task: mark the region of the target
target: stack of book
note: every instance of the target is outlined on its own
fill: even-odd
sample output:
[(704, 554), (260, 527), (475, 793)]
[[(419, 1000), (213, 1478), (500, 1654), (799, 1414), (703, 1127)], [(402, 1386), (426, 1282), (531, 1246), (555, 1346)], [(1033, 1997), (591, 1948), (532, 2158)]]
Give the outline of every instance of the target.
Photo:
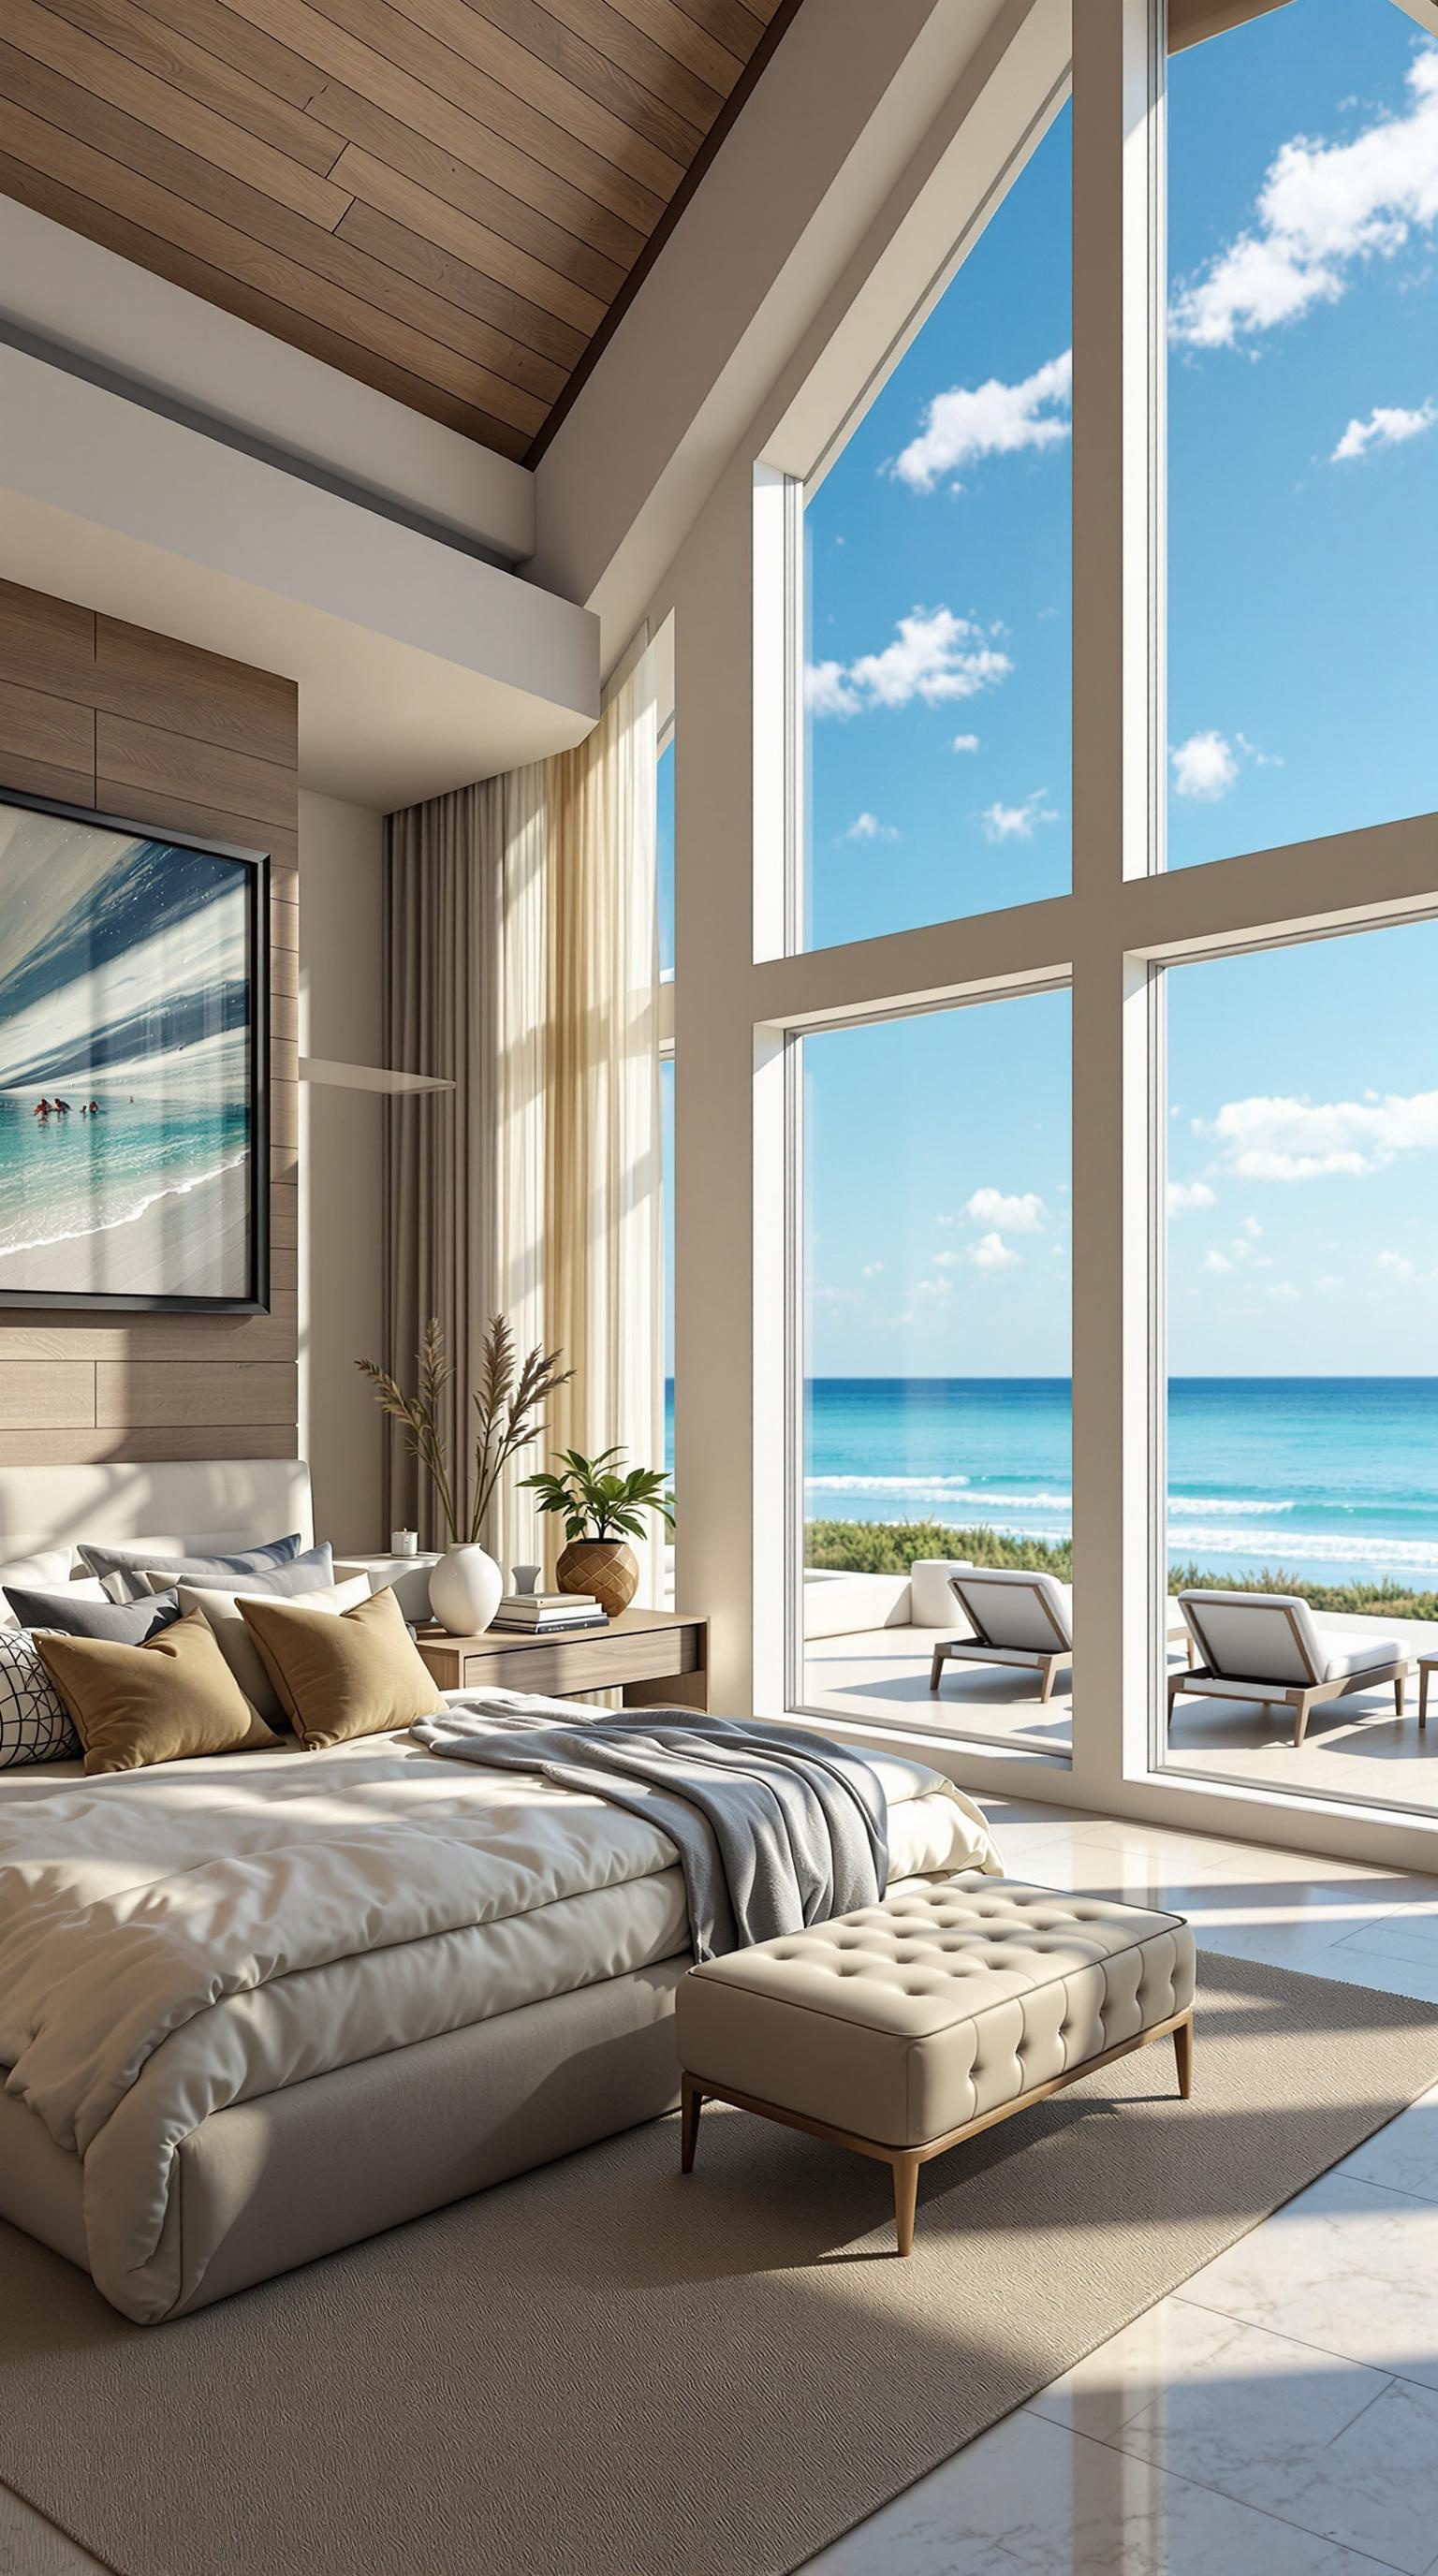
[(538, 1634), (577, 1629), (588, 1629), (607, 1624), (607, 1615), (598, 1599), (587, 1595), (533, 1592), (505, 1594), (492, 1625), (497, 1629)]

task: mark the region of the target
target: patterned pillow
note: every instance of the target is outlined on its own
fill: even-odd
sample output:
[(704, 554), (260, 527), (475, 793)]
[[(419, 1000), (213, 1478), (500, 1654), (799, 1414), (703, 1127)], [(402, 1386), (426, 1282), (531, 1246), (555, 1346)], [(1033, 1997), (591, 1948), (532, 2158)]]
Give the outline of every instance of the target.
[(79, 1758), (82, 1749), (71, 1718), (42, 1663), (33, 1637), (24, 1630), (0, 1632), (0, 1770)]

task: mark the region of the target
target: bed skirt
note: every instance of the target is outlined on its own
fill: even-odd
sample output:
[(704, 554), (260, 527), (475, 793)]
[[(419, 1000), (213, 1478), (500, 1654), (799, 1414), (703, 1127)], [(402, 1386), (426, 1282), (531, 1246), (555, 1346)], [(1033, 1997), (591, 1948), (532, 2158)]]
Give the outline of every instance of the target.
[[(165, 2233), (179, 2245), (180, 2292), (168, 2315), (179, 2316), (675, 2108), (679, 2082), (672, 2025), (674, 1990), (691, 1961), (688, 1951), (669, 1960), (378, 2056), (212, 2114), (180, 2144)], [(87, 2270), (81, 2165), (15, 2097), (0, 2092), (0, 2215)]]

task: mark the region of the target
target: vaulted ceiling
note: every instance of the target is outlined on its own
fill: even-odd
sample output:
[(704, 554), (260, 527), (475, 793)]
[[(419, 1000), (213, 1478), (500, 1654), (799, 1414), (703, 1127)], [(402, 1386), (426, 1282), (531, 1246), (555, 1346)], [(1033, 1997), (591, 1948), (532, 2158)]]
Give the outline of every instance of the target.
[(0, 190), (505, 455), (531, 460), (799, 0), (284, 0), (4, 0), (0, 8)]

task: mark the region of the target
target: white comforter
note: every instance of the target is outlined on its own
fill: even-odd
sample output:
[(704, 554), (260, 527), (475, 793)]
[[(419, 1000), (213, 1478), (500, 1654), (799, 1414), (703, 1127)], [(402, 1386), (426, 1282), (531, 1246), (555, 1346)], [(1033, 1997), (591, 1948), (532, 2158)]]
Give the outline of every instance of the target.
[[(59, 1785), (43, 1798), (0, 1803), (0, 2060), (7, 2086), (82, 2163), (90, 2267), (104, 2293), (131, 2315), (163, 2313), (176, 2293), (162, 2240), (176, 2144), (212, 2112), (347, 2064), (671, 1957), (687, 1945), (682, 1885), (669, 1839), (638, 1816), (543, 1784), (440, 1763), (406, 1737), (388, 1735), (305, 1756), (288, 1749)], [(998, 1869), (998, 1856), (979, 1808), (939, 1775), (899, 1757), (875, 1755), (890, 1801), (891, 1881), (968, 1867)]]

